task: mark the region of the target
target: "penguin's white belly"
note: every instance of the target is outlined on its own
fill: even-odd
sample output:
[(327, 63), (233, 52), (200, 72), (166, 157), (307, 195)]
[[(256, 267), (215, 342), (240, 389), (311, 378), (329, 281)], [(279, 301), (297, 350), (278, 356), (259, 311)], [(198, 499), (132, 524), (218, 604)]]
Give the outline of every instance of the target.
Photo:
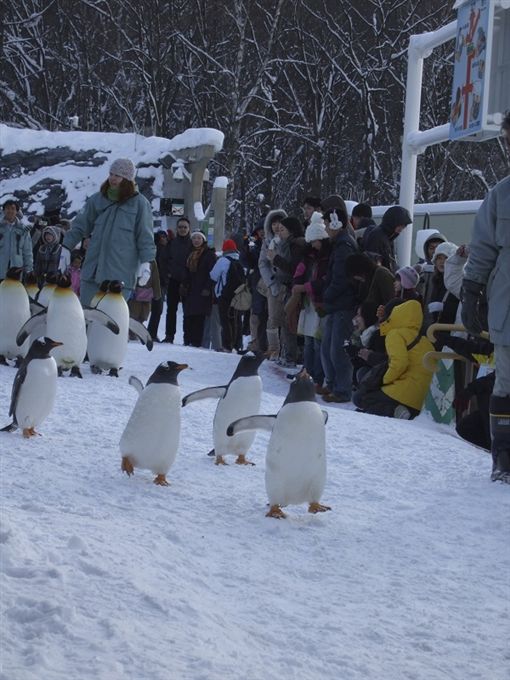
[(16, 343), (16, 336), (23, 325), (30, 317), (29, 297), (21, 283), (19, 286), (6, 284), (0, 294), (0, 354), (10, 359), (14, 359), (20, 356), (25, 356), (29, 347), (28, 339), (20, 348)]
[(265, 485), (270, 505), (283, 505), (319, 502), (325, 485), (326, 477), (325, 434), (324, 416), (318, 404), (311, 402), (300, 402), (284, 405), (278, 414), (269, 440), (266, 458)]
[(259, 413), (262, 391), (262, 381), (258, 375), (247, 377), (238, 378), (230, 384), (226, 394), (218, 403), (213, 422), (213, 441), (216, 455), (245, 455), (253, 443), (256, 433), (252, 432), (239, 433), (229, 438), (226, 433), (228, 426), (237, 419)]
[(16, 422), (20, 428), (25, 429), (38, 426), (50, 413), (54, 405), (57, 386), (57, 367), (54, 359), (50, 357), (43, 359), (33, 359), (28, 363), (26, 376), (20, 388), (15, 409)]
[(64, 368), (69, 368), (80, 365), (85, 357), (87, 345), (86, 326), (82, 308), (77, 297), (73, 295), (66, 298), (60, 298), (54, 292), (48, 308), (47, 321), (47, 336), (64, 344), (54, 349), (52, 353), (58, 365)]
[(37, 298), (37, 302), (43, 306), (47, 308), (55, 289), (55, 285), (49, 284), (51, 285), (46, 285), (41, 289), (39, 294)]
[(169, 384), (154, 383), (147, 386), (139, 396), (132, 413), (121, 437), (120, 444), (120, 449), (123, 456), (128, 456), (135, 467), (151, 470), (155, 474), (166, 474), (175, 460), (179, 444), (181, 419), (181, 401), (180, 390), (178, 386)]
[(96, 307), (110, 316), (119, 325), (119, 334), (115, 335), (108, 328), (97, 322), (91, 322), (87, 330), (87, 350), (91, 366), (96, 366), (102, 369), (119, 368), (123, 365), (128, 345), (129, 308), (120, 294), (117, 299), (112, 300), (105, 296)]

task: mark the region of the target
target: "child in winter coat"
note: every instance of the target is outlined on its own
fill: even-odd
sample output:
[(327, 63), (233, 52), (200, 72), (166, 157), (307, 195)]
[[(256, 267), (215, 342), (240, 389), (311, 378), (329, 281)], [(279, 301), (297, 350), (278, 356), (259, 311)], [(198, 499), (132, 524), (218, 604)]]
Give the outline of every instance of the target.
[(231, 306), (235, 289), (246, 280), (243, 268), (239, 261), (239, 254), (235, 241), (227, 238), (222, 245), (222, 254), (211, 269), (209, 275), (214, 284), (214, 293), (218, 302), (218, 310), (220, 319), (223, 351), (230, 352), (234, 349), (242, 349), (242, 335), (241, 316), (240, 312)]
[(419, 280), (419, 272), (417, 268), (419, 265), (415, 267), (409, 266), (405, 266), (397, 270), (395, 275), (394, 288), (395, 296), (403, 300), (408, 300), (413, 299), (418, 300), (421, 304), (422, 300), (421, 295), (417, 292), (417, 287)]
[(37, 277), (39, 287), (43, 286), (46, 274), (56, 274), (59, 270), (59, 264), (62, 247), (60, 241), (61, 232), (57, 227), (51, 226), (47, 226), (42, 231), (40, 240), (41, 244), (37, 252), (35, 262), (34, 271)]
[(392, 307), (394, 300), (387, 305), (387, 318), (381, 323), (380, 332), (385, 339), (385, 347), (388, 357), (387, 369), (382, 377), (382, 383), (379, 387), (367, 390), (361, 388), (355, 392), (352, 400), (359, 410), (376, 415), (408, 419), (416, 417), (421, 411), (433, 376), (432, 372), (423, 366), (423, 358), (426, 353), (433, 350), (432, 343), (425, 337), (419, 334), (424, 319), (420, 303), (414, 299)]
[(71, 288), (78, 297), (80, 293), (80, 284), (81, 270), (82, 258), (79, 251), (74, 251), (71, 255), (71, 263), (66, 272), (71, 278)]

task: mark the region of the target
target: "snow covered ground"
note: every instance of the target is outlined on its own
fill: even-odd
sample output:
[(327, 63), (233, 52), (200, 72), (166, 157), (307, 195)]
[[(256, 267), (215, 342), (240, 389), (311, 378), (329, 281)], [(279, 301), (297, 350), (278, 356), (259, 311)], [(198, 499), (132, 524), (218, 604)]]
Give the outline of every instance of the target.
[[(161, 360), (177, 360), (193, 367), (180, 373), (182, 395), (208, 385), (227, 383), (239, 357), (175, 345), (156, 345), (152, 353), (131, 342), (121, 379), (92, 375), (86, 364), (83, 379), (59, 378), (56, 408), (40, 429), (44, 436), (25, 441), (20, 433), (0, 434), (1, 488), (0, 570), (1, 586), (1, 680), (400, 680), (506, 680), (510, 674), (509, 543), (510, 489), (489, 482), (489, 455), (457, 439), (452, 429), (434, 424), (425, 414), (412, 423), (354, 413), (351, 406), (327, 405), (328, 479), (323, 499), (334, 511), (312, 517), (304, 507), (290, 507), (288, 520), (265, 519), (264, 454), (269, 433), (258, 433), (250, 456), (257, 467), (216, 467), (206, 454), (211, 447), (215, 401), (200, 401), (184, 408), (180, 452), (169, 474), (170, 488), (153, 486), (151, 473), (137, 470), (131, 479), (121, 474), (118, 441), (138, 394), (126, 382), (132, 373), (145, 381)], [(289, 387), (282, 370), (263, 363), (263, 413), (277, 412)], [(0, 367), (0, 425), (6, 424), (13, 369)]]

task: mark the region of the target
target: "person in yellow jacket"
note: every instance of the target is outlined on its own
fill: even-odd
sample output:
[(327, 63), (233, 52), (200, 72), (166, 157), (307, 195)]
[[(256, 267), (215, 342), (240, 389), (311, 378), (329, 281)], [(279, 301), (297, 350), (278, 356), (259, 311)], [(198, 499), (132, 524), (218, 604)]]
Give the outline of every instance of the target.
[(387, 369), (382, 378), (382, 383), (377, 387), (370, 389), (364, 389), (363, 382), (353, 396), (352, 401), (360, 411), (382, 416), (411, 419), (419, 415), (432, 379), (432, 372), (423, 366), (423, 356), (434, 349), (430, 341), (419, 333), (424, 319), (420, 302), (413, 299), (392, 307), (393, 301), (388, 304), (386, 319), (380, 324), (380, 333), (385, 339), (385, 347), (388, 357)]

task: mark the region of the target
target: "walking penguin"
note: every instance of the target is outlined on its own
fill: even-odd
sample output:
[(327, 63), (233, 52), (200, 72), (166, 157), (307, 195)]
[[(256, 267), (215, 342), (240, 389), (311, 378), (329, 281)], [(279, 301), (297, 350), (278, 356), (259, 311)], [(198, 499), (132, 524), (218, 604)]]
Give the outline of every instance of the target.
[(13, 417), (13, 422), (1, 431), (12, 431), (21, 427), (25, 439), (38, 434), (35, 428), (42, 423), (52, 410), (56, 396), (57, 368), (55, 359), (50, 355), (51, 351), (63, 343), (47, 337), (34, 340), (26, 356), (22, 361), (13, 383), (9, 415)]
[(262, 392), (262, 382), (258, 372), (260, 366), (264, 358), (263, 354), (247, 354), (242, 356), (235, 371), (227, 385), (206, 388), (191, 393), (184, 398), (182, 403), (183, 407), (197, 400), (209, 398), (219, 398), (213, 422), (213, 440), (216, 459), (216, 465), (226, 465), (224, 455), (236, 455), (236, 464), (254, 465), (246, 459), (246, 454), (251, 446), (255, 437), (255, 432), (244, 432), (237, 434), (233, 437), (227, 437), (227, 428), (233, 421), (259, 412)]
[(317, 404), (314, 383), (304, 368), (295, 378), (290, 386), (289, 393), (277, 415), (256, 415), (239, 419), (229, 426), (227, 431), (228, 437), (234, 437), (242, 433), (261, 429), (271, 431), (266, 456), (265, 482), (270, 508), (266, 516), (277, 518), (286, 518), (282, 507), (289, 505), (297, 505), (307, 502), (309, 513), (325, 512), (332, 508), (319, 504), (326, 480), (325, 426), (328, 416)]
[(144, 389), (140, 381), (132, 376), (129, 382), (139, 391), (139, 396), (120, 439), (120, 448), (122, 456), (121, 470), (132, 476), (135, 468), (150, 469), (156, 476), (153, 483), (162, 486), (168, 486), (166, 475), (175, 460), (179, 445), (181, 421), (181, 397), (177, 379), (179, 372), (189, 367), (187, 364), (179, 364), (169, 361), (160, 364), (150, 377)]

